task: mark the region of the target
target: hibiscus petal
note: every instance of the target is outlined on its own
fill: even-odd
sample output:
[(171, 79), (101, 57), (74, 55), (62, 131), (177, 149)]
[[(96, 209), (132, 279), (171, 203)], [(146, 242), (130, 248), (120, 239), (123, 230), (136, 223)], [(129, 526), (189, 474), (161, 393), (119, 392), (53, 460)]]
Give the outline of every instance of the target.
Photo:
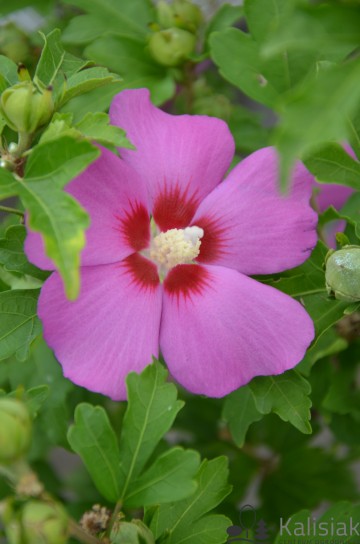
[(279, 194), (277, 156), (274, 148), (264, 148), (252, 154), (233, 169), (225, 181), (212, 192), (200, 205), (191, 223), (204, 229), (198, 261), (204, 263), (218, 264), (234, 268), (246, 274), (265, 274), (278, 272), (299, 265), (308, 258), (317, 240), (316, 230), (317, 215), (309, 204), (312, 186), (312, 177), (301, 163), (297, 164), (293, 176), (290, 194), (286, 196)]
[[(66, 186), (66, 191), (76, 198), (90, 215), (91, 224), (86, 233), (86, 245), (81, 255), (81, 265), (87, 265), (106, 264), (116, 262), (148, 246), (150, 237), (150, 223), (147, 190), (144, 183), (133, 169), (113, 153), (104, 148), (100, 157), (70, 183)], [(45, 256), (41, 234), (29, 231), (25, 244), (25, 251), (30, 261), (42, 268), (52, 270), (54, 266), (49, 258)]]
[[(171, 373), (178, 382), (194, 393), (217, 397), (222, 397), (250, 381), (254, 376), (279, 374), (295, 366), (303, 357), (307, 348), (314, 336), (313, 323), (301, 304), (279, 291), (245, 276), (234, 270), (215, 266), (182, 265), (171, 270), (164, 284), (164, 298), (160, 334), (160, 347)], [(190, 272), (191, 268), (199, 270)]]
[(63, 368), (64, 375), (75, 383), (91, 390), (105, 394), (116, 400), (126, 399), (125, 377), (131, 371), (139, 372), (148, 364), (152, 363), (152, 356), (158, 357), (159, 333), (162, 299), (162, 291), (154, 265), (136, 253), (121, 263), (81, 268), (81, 294), (75, 302), (68, 301), (64, 295), (60, 277), (56, 272), (45, 282), (40, 295), (38, 311), (44, 327), (44, 338), (53, 350)]
[(193, 216), (199, 203), (223, 178), (231, 162), (234, 152), (234, 141), (226, 124), (221, 120), (205, 116), (191, 116), (187, 115), (175, 116), (167, 114), (151, 104), (148, 89), (124, 90), (114, 98), (110, 110), (111, 122), (125, 129), (130, 140), (135, 146), (137, 150), (121, 150), (122, 157), (138, 171), (143, 179), (147, 181), (152, 201), (153, 216), (161, 230), (186, 227)]

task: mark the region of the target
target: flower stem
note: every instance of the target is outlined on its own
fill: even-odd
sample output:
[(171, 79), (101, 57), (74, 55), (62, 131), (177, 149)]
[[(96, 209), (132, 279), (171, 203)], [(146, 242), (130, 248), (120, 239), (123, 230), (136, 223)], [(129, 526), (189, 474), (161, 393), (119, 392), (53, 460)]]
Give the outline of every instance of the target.
[(114, 525), (117, 520), (123, 504), (122, 499), (121, 499), (119, 500), (118, 500), (115, 506), (115, 508), (111, 516), (107, 531), (107, 533), (109, 536)]
[(75, 520), (71, 519), (70, 518), (69, 525), (69, 534), (80, 542), (84, 544), (100, 544), (101, 542), (99, 539), (83, 530), (76, 522)]
[(18, 137), (18, 142), (16, 151), (17, 152), (13, 154), (18, 158), (20, 158), (23, 154), (30, 146), (32, 138), (32, 135), (28, 133), (24, 132), (19, 132)]
[(23, 211), (10, 207), (5, 206), (1, 205), (0, 206), (0, 211), (8, 213), (10, 213), (18, 215), (22, 217), (25, 215)]

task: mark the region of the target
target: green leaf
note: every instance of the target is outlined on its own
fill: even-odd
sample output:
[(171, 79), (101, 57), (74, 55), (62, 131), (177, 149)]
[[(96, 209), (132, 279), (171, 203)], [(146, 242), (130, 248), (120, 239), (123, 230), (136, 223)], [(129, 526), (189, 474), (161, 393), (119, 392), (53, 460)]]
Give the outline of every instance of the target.
[(126, 134), (124, 130), (116, 126), (108, 124), (110, 123), (108, 114), (99, 112), (95, 113), (89, 112), (75, 127), (85, 136), (91, 140), (95, 140), (105, 145), (110, 145), (130, 149), (135, 149), (135, 148), (126, 137)]
[(225, 29), (233, 25), (240, 20), (243, 15), (243, 7), (229, 4), (223, 4), (216, 12), (209, 22), (206, 31), (205, 37), (207, 41), (212, 33), (216, 31), (220, 31)]
[[(157, 507), (149, 516), (151, 516), (150, 527), (156, 539), (163, 535), (161, 541), (165, 544), (179, 544), (184, 542), (194, 544), (199, 542), (205, 544), (212, 542), (220, 544), (227, 540), (226, 527), (231, 526), (231, 520), (222, 516), (203, 516), (213, 509), (230, 493), (231, 489), (227, 482), (228, 474), (228, 460), (224, 457), (219, 457), (209, 461), (203, 460), (197, 476), (198, 487), (195, 493), (189, 498), (172, 504), (168, 504)], [(217, 541), (213, 540), (214, 521), (219, 524), (216, 534)]]
[(360, 110), (358, 107), (355, 113), (352, 118), (348, 118), (349, 134), (349, 143), (351, 147), (355, 152), (358, 159), (360, 158)]
[(108, 500), (115, 503), (120, 498), (120, 489), (119, 485), (120, 477), (119, 463), (120, 455), (116, 437), (104, 408), (97, 406), (95, 407), (89, 404), (83, 403), (78, 405), (75, 411), (75, 424), (69, 429), (68, 436), (68, 440), (73, 450), (80, 455), (88, 470), (99, 492)]
[(37, 301), (40, 290), (14, 290), (10, 291), (5, 291), (0, 293), (0, 360), (7, 358), (11, 355), (15, 354), (19, 360), (24, 361), (28, 355), (30, 345), (35, 338), (41, 331), (41, 327), (40, 322), (37, 317)]
[(303, 446), (288, 450), (285, 446), (278, 467), (264, 478), (261, 486), (260, 493), (268, 512), (275, 519), (287, 519), (306, 504), (310, 509), (314, 509), (325, 501), (357, 500), (356, 484), (350, 467), (347, 458), (338, 458), (333, 454), (321, 448), (315, 448)]
[(48, 272), (39, 269), (28, 261), (24, 251), (24, 243), (26, 236), (26, 228), (22, 225), (13, 225), (6, 230), (5, 237), (0, 239), (0, 263), (4, 266), (6, 270), (19, 273), (23, 275), (29, 275), (44, 281), (48, 276)]
[(151, 58), (142, 41), (126, 37), (114, 36), (106, 36), (96, 40), (85, 49), (86, 56), (94, 60), (99, 64), (107, 67), (111, 70), (123, 76), (124, 82), (120, 88), (134, 88), (147, 87), (151, 93), (152, 101), (156, 104), (160, 104), (171, 98), (174, 94), (175, 90), (175, 83), (171, 74), (166, 68), (160, 66)]
[(254, 422), (259, 421), (264, 415), (257, 409), (254, 396), (249, 386), (243, 386), (226, 397), (223, 407), (222, 416), (228, 424), (232, 436), (237, 446), (241, 447), (244, 445), (246, 434), (250, 425)]
[(179, 410), (183, 407), (183, 402), (177, 400), (177, 391), (174, 385), (166, 382), (167, 372), (159, 363), (150, 364), (140, 375), (133, 372), (128, 375), (127, 379), (128, 401), (128, 407), (124, 417), (120, 441), (120, 479), (119, 486), (121, 490), (121, 498), (125, 499), (131, 492), (131, 484), (137, 479), (158, 443), (171, 426)]
[(355, 228), (355, 232), (358, 238), (360, 238), (360, 193), (358, 192), (350, 196), (350, 197), (340, 211), (340, 217), (345, 219), (353, 224)]
[[(286, 187), (288, 178), (296, 159), (308, 155), (315, 149), (331, 140), (340, 141), (347, 138), (349, 130), (348, 119), (352, 114), (357, 106), (360, 98), (360, 90), (357, 85), (360, 75), (360, 61), (357, 59), (339, 66), (335, 66), (319, 72), (308, 78), (304, 84), (299, 86), (291, 94), (284, 96), (278, 106), (281, 113), (281, 121), (275, 133), (275, 141), (280, 153), (280, 163), (281, 187)], [(335, 88), (336, 92), (328, 91)]]
[(65, 1), (82, 9), (93, 17), (83, 22), (79, 16), (70, 24), (70, 28), (64, 32), (64, 39), (69, 42), (75, 39), (75, 43), (83, 43), (88, 41), (89, 36), (85, 29), (90, 24), (95, 37), (102, 35), (105, 31), (130, 36), (139, 37), (143, 37), (148, 30), (147, 25), (156, 19), (155, 15), (154, 8), (149, 0), (133, 0), (129, 2), (125, 0), (66, 0)]
[(14, 196), (18, 194), (18, 182), (14, 175), (10, 172), (4, 168), (0, 167), (0, 200), (5, 199), (9, 197)]
[(291, 14), (293, 10), (294, 0), (273, 0), (269, 3), (268, 0), (245, 0), (244, 7), (247, 24), (251, 34), (255, 40), (261, 43), (265, 42), (266, 43), (270, 36), (278, 32), (278, 28), (282, 20), (287, 16)]
[(176, 447), (160, 455), (148, 469), (132, 484), (131, 489), (126, 498), (126, 507), (132, 508), (172, 502), (183, 499), (195, 492), (197, 486), (194, 478), (199, 468), (200, 462), (200, 457), (197, 452)]
[(191, 535), (189, 530), (185, 533), (180, 533), (176, 540), (172, 539), (165, 540), (166, 543), (178, 544), (220, 544), (228, 541), (228, 535), (226, 531), (232, 524), (230, 519), (223, 515), (214, 515), (216, 514), (206, 516), (193, 523), (191, 527)]
[(85, 244), (85, 230), (89, 225), (89, 219), (87, 214), (79, 204), (70, 195), (50, 184), (47, 180), (21, 183), (20, 198), (29, 212), (28, 228), (42, 234), (46, 254), (54, 263), (63, 279), (66, 293), (69, 299), (75, 299), (79, 291), (79, 275), (80, 253)]
[(11, 86), (18, 83), (17, 65), (11, 60), (7, 57), (3, 55), (0, 55), (0, 74), (5, 78), (6, 87)]
[[(236, 29), (231, 28), (220, 32), (216, 32), (211, 35), (209, 40), (210, 44), (211, 56), (214, 61), (219, 68), (221, 75), (231, 83), (239, 88), (246, 94), (254, 100), (266, 105), (271, 106), (278, 100), (278, 92), (271, 82), (271, 73), (274, 67), (269, 65), (265, 66), (260, 55), (260, 50), (258, 45), (248, 34)], [(236, 55), (229, 55), (229, 51), (236, 51)]]
[(280, 375), (272, 376), (257, 377), (250, 382), (249, 386), (254, 396), (256, 408), (260, 413), (265, 414), (272, 412), (276, 413), (283, 421), (287, 421), (303, 433), (308, 434), (312, 432), (311, 426), (309, 422), (311, 402), (309, 396), (311, 389), (310, 385), (306, 379), (301, 376), (294, 370), (290, 370)]
[(109, 109), (110, 104), (114, 96), (123, 89), (123, 84), (117, 81), (113, 81), (105, 86), (95, 89), (72, 99), (63, 106), (62, 106), (60, 110), (62, 114), (71, 113), (74, 122), (79, 122), (89, 111), (94, 112), (100, 111), (102, 112)]
[(306, 309), (313, 321), (315, 326), (316, 338), (315, 343), (321, 336), (321, 335), (342, 318), (346, 310), (350, 306), (349, 302), (341, 301), (329, 296), (325, 293), (320, 293), (303, 296), (301, 299)]
[(306, 295), (311, 295), (319, 293), (326, 295), (324, 264), (328, 249), (323, 242), (319, 241), (316, 246), (311, 255), (302, 265), (282, 274), (276, 279), (270, 282), (272, 286), (293, 297), (302, 297)]
[(334, 378), (323, 400), (322, 404), (325, 409), (342, 415), (353, 413), (360, 415), (360, 393), (357, 387), (357, 382), (358, 360), (356, 354), (354, 363), (352, 365), (351, 354), (350, 356), (343, 353), (339, 360), (340, 366), (334, 373)]
[(69, 23), (63, 33), (62, 40), (63, 38), (64, 43), (73, 44), (86, 44), (93, 41), (101, 36), (109, 30), (109, 21), (105, 19), (100, 19), (93, 15), (80, 15), (70, 19)]
[[(320, 52), (324, 59), (342, 59), (358, 46), (360, 39), (360, 15), (357, 6), (351, 5), (321, 2), (318, 6), (309, 3), (289, 2), (291, 9), (282, 10), (278, 19), (276, 27), (268, 38), (264, 50), (264, 54), (271, 55), (290, 49), (300, 52), (311, 50)], [(273, 19), (269, 17), (270, 22)]]
[(348, 342), (343, 338), (339, 336), (334, 328), (329, 328), (322, 334), (320, 338), (307, 352), (304, 358), (297, 367), (297, 369), (303, 376), (309, 376), (313, 365), (319, 360), (325, 357), (335, 355), (344, 350), (348, 347)]
[(73, 98), (97, 88), (105, 86), (114, 81), (117, 78), (105, 68), (93, 67), (95, 68), (88, 68), (77, 73), (76, 73), (66, 80), (62, 95), (59, 99), (59, 107), (63, 106), (67, 102)]
[(50, 391), (49, 385), (40, 385), (30, 389), (26, 391), (25, 400), (27, 406), (33, 418), (35, 418), (38, 412), (48, 398)]
[(72, 121), (73, 115), (70, 113), (58, 113), (57, 111), (54, 115), (50, 123), (47, 128), (42, 134), (39, 140), (39, 144), (46, 143), (52, 140), (55, 140), (64, 136), (67, 136), (74, 139), (81, 139), (82, 137), (81, 133), (74, 127), (72, 125)]
[(79, 290), (79, 275), (80, 253), (85, 244), (85, 230), (89, 224), (89, 219), (87, 214), (80, 205), (68, 194), (60, 189), (83, 170), (101, 153), (88, 142), (75, 140), (66, 136), (58, 139), (41, 144), (35, 147), (27, 163), (25, 173), (25, 181), (19, 181), (19, 194), (24, 205), (29, 210), (29, 228), (42, 234), (44, 241), (46, 255), (52, 260), (62, 276), (68, 298), (75, 299)]
[(351, 187), (360, 191), (360, 163), (352, 158), (345, 150), (342, 146), (336, 143), (329, 143), (306, 158), (304, 162), (306, 166), (313, 174), (319, 182), (339, 184)]
[(44, 41), (44, 46), (36, 70), (34, 78), (34, 82), (40, 86), (45, 87), (53, 84), (63, 61), (65, 53), (60, 40), (61, 33), (59, 29), (55, 29), (46, 36), (42, 34)]
[(13, 359), (7, 364), (0, 365), (0, 368), (7, 368), (8, 372), (6, 380), (14, 390), (20, 387), (27, 389), (42, 387), (46, 383), (49, 389), (49, 394), (37, 416), (36, 427), (39, 431), (34, 439), (30, 455), (32, 459), (43, 459), (49, 445), (56, 445), (65, 448), (70, 448), (66, 436), (70, 416), (68, 396), (69, 392), (74, 390), (75, 386), (68, 380), (64, 378), (61, 367), (50, 349), (40, 337), (32, 345), (30, 356), (26, 364)]
[(64, 136), (56, 140), (47, 142), (34, 147), (27, 162), (25, 172), (25, 179), (27, 183), (36, 183), (42, 181), (47, 181), (54, 188), (60, 188), (70, 181), (98, 157), (100, 153), (98, 149), (86, 141), (78, 141), (68, 136)]

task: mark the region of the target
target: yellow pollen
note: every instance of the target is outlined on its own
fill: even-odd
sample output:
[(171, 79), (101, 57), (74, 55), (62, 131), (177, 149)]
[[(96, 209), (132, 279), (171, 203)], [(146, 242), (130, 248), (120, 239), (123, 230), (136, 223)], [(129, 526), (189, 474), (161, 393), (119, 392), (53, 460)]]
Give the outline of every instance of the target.
[(158, 235), (153, 239), (150, 251), (150, 257), (158, 264), (168, 270), (180, 264), (187, 264), (192, 262), (200, 253), (201, 238), (204, 236), (204, 230), (196, 226), (192, 226), (184, 229), (171, 229)]

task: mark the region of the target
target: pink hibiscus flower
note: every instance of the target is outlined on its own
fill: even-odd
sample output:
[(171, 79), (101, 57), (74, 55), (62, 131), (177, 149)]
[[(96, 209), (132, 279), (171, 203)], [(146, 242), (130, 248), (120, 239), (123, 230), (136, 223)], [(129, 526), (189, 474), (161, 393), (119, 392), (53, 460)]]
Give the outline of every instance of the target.
[[(139, 372), (161, 351), (173, 377), (189, 391), (215, 397), (224, 396), (258, 375), (279, 374), (295, 366), (302, 358), (314, 335), (313, 323), (301, 304), (278, 290), (252, 279), (248, 275), (274, 273), (297, 266), (307, 259), (316, 242), (316, 214), (309, 205), (313, 179), (301, 164), (296, 165), (289, 197), (280, 196), (277, 187), (277, 155), (272, 147), (257, 151), (234, 168), (224, 182), (220, 183), (229, 167), (234, 153), (234, 142), (226, 124), (221, 120), (204, 116), (171, 116), (150, 104), (148, 90), (125, 90), (115, 97), (110, 112), (112, 123), (125, 129), (136, 150), (121, 150), (122, 160), (105, 148), (97, 160), (67, 186), (67, 191), (77, 199), (91, 215), (91, 225), (87, 233), (87, 244), (82, 254), (81, 293), (75, 303), (66, 300), (59, 274), (55, 271), (42, 287), (38, 311), (44, 327), (44, 335), (63, 367), (64, 375), (78, 384), (116, 399), (126, 399), (125, 378), (129, 371)], [(41, 268), (54, 269), (51, 261), (45, 257), (40, 236), (29, 232), (26, 242), (26, 252), (31, 261)]]

